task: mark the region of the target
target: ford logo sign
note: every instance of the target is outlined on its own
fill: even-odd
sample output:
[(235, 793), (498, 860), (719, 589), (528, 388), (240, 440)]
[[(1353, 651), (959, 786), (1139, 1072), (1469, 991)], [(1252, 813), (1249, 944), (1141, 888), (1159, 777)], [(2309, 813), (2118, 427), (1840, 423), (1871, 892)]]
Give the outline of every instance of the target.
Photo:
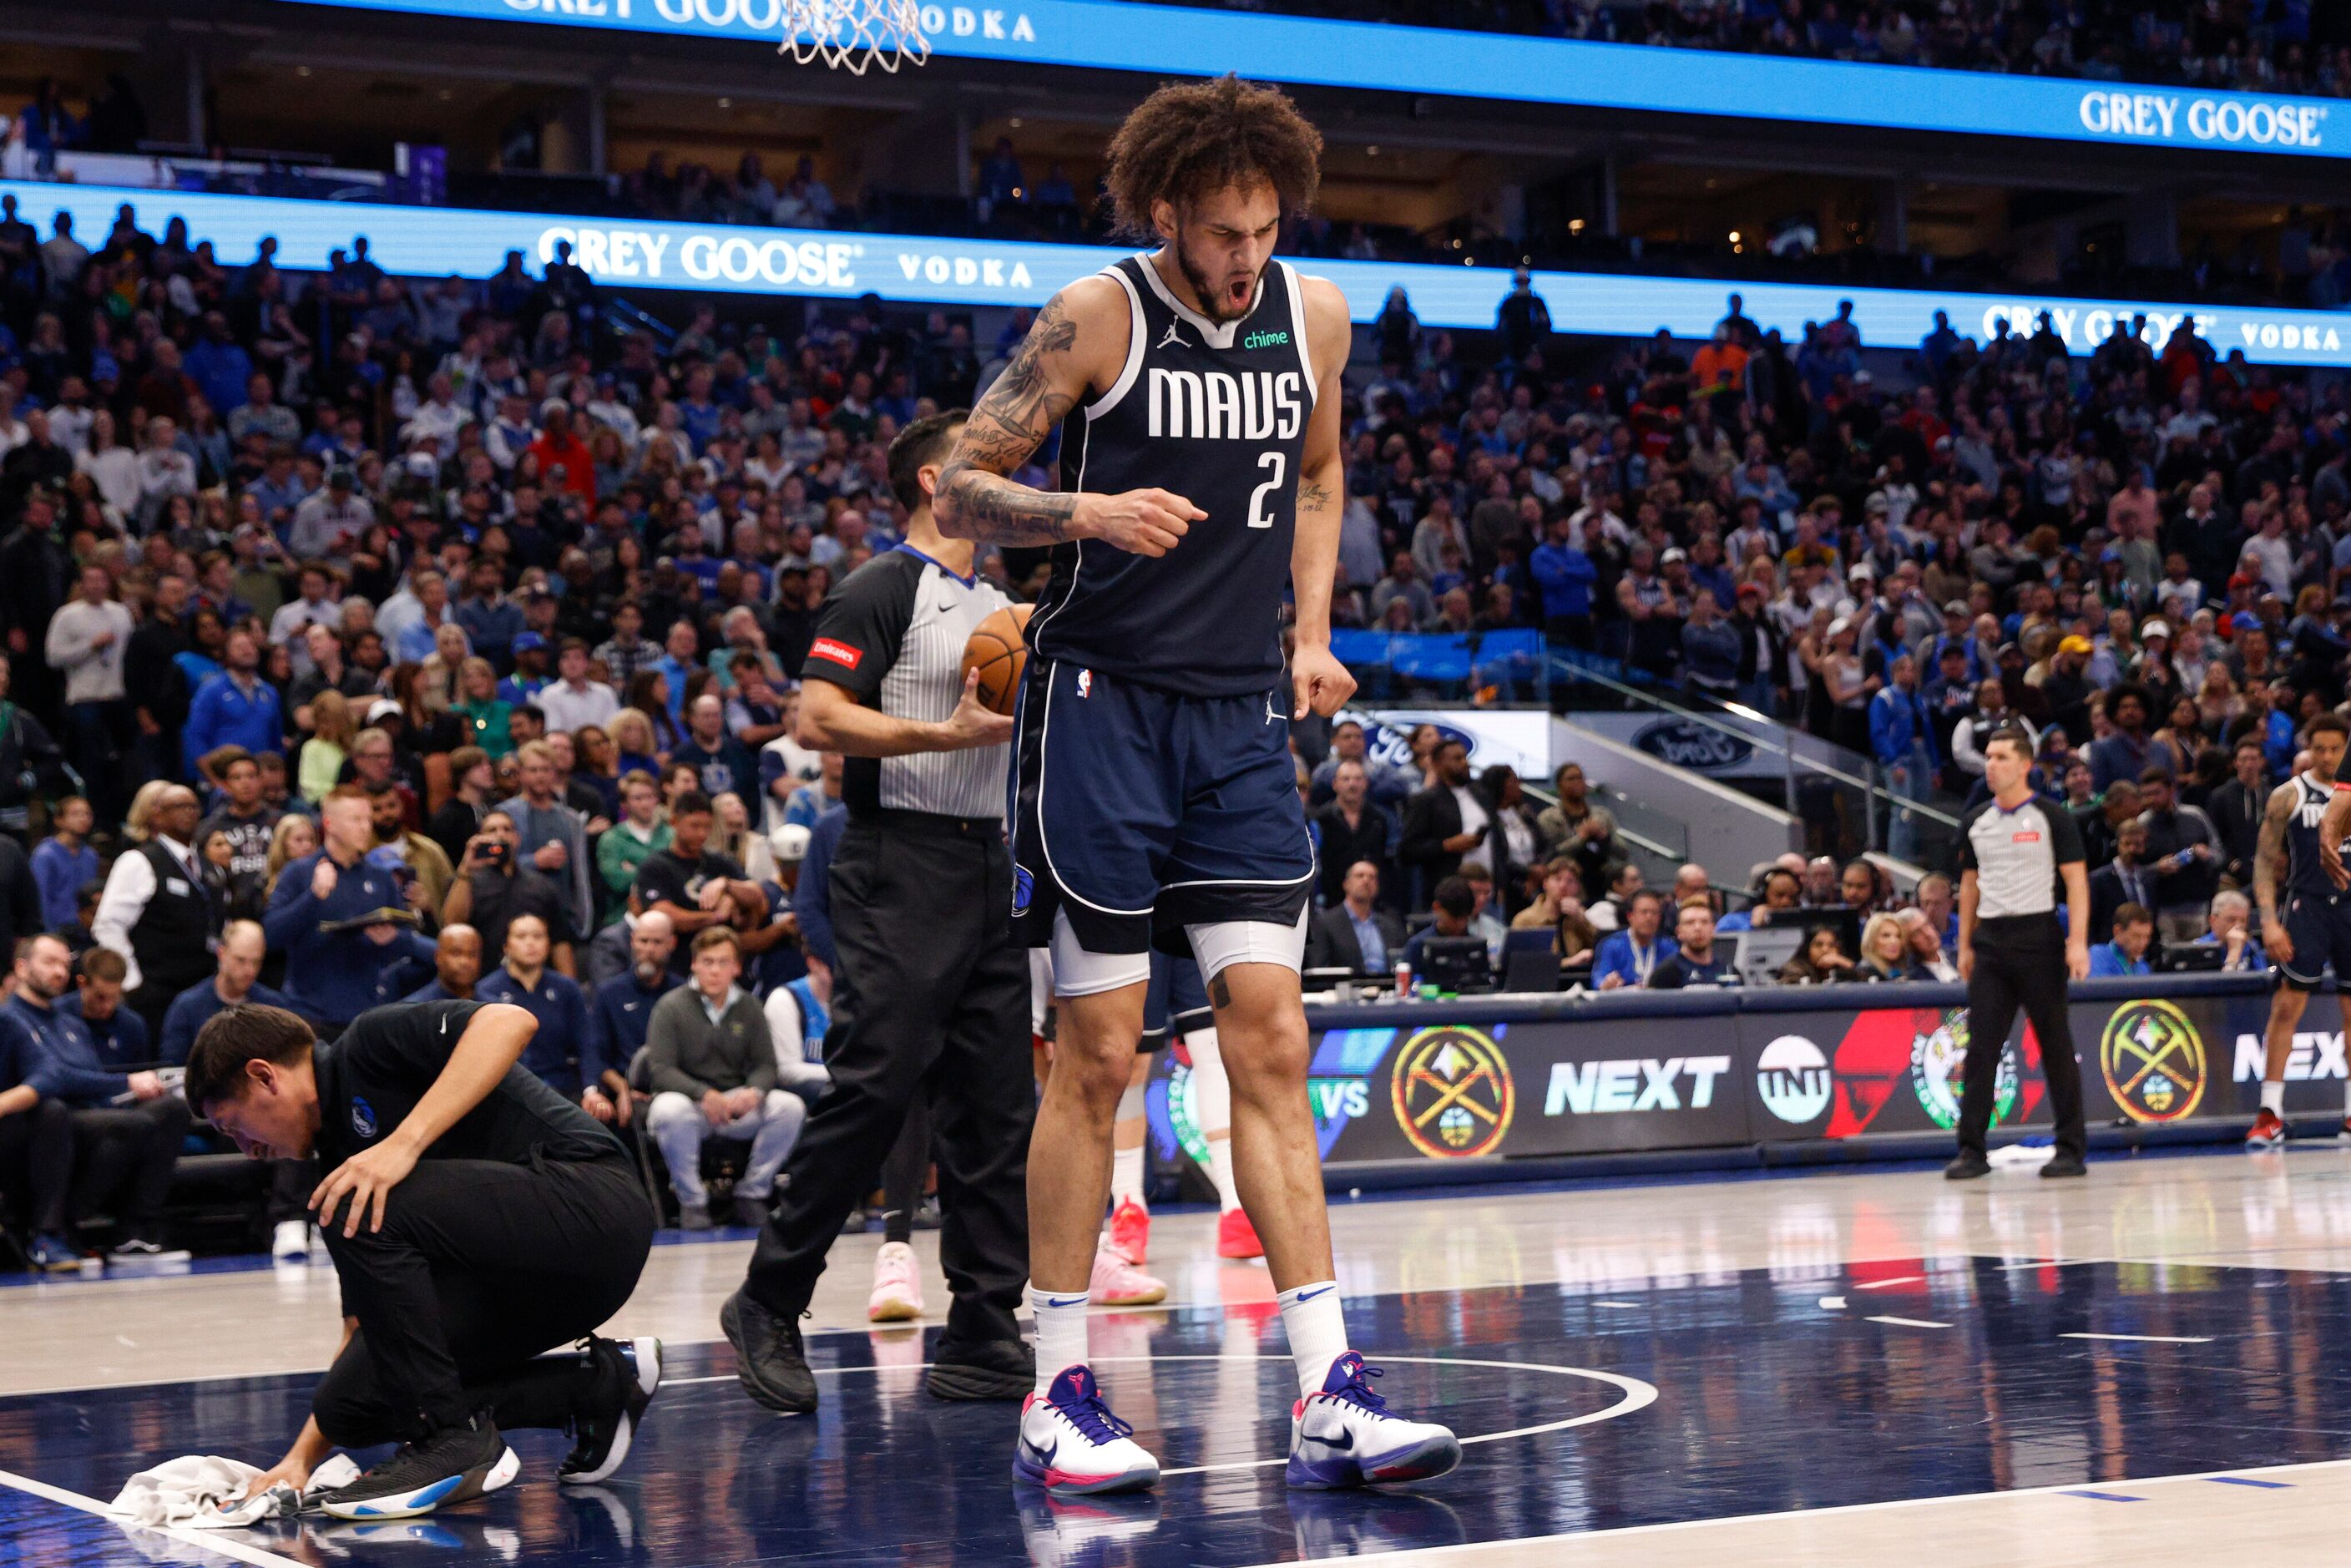
[(1661, 720), (1637, 733), (1634, 744), (1641, 750), (1670, 765), (1702, 772), (1725, 770), (1743, 764), (1753, 753), (1752, 744), (1739, 737), (1687, 719)]

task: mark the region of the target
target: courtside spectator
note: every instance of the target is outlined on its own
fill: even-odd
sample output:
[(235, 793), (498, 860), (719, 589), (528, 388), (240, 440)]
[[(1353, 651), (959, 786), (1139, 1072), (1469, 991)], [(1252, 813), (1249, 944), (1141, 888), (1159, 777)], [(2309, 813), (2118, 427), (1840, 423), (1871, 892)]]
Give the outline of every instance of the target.
[(808, 1107), (799, 1096), (778, 1087), (773, 1048), (762, 1006), (736, 984), (741, 971), (738, 944), (731, 929), (705, 930), (693, 942), (689, 980), (656, 1003), (649, 1029), (645, 1081), (653, 1097), (647, 1110), (647, 1130), (667, 1164), (684, 1228), (706, 1229), (713, 1224), (700, 1168), (703, 1144), (713, 1136), (749, 1144), (748, 1163), (734, 1188), (734, 1222), (750, 1228), (764, 1224), (774, 1182), (805, 1121)]

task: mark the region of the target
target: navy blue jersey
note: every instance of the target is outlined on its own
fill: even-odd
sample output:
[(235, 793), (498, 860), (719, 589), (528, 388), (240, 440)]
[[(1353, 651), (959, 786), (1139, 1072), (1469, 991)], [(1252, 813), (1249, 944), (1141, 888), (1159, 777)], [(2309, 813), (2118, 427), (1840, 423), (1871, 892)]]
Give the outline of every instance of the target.
[(1290, 571), (1299, 469), (1316, 391), (1299, 276), (1280, 261), (1264, 269), (1255, 307), (1242, 320), (1215, 325), (1177, 302), (1149, 258), (1137, 255), (1105, 269), (1129, 297), (1131, 343), (1118, 382), (1066, 423), (1062, 488), (1106, 495), (1155, 486), (1188, 498), (1206, 514), (1165, 557), (1144, 558), (1096, 540), (1071, 541), (1054, 549), (1051, 578), (1027, 633), (1030, 648), (1044, 659), (1189, 695), (1224, 697), (1267, 692), (1280, 677), (1280, 614)]
[(2319, 852), (2319, 825), (2332, 793), (2331, 787), (2316, 783), (2306, 774), (2299, 774), (2289, 782), (2297, 793), (2285, 824), (2288, 867), (2284, 891), (2290, 894), (2314, 896), (2332, 903), (2338, 891), (2323, 868)]

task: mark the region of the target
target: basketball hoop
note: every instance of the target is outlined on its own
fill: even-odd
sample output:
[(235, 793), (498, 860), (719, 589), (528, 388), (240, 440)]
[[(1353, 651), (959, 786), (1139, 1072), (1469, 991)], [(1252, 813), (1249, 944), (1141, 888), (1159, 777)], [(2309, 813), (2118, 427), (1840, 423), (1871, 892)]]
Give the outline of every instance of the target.
[(785, 38), (778, 51), (805, 65), (821, 60), (827, 67), (862, 75), (870, 65), (894, 73), (902, 63), (924, 64), (930, 54), (926, 38), (922, 31), (920, 0), (781, 0), (780, 9)]

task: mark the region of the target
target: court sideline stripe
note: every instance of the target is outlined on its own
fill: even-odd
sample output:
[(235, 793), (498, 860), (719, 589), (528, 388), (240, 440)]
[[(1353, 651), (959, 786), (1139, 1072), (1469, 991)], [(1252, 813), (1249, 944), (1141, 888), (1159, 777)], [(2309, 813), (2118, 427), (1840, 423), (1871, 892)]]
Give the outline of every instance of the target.
[(260, 1568), (308, 1568), (298, 1560), (224, 1537), (220, 1532), (172, 1526), (144, 1526), (115, 1515), (99, 1500), (26, 1477), (0, 1469), (0, 1484), (98, 1517), (124, 1530), (127, 1534), (144, 1531), (166, 1536), (177, 1542)]
[[(1582, 1541), (1613, 1541), (1623, 1537), (1795, 1520), (1812, 1521), (1841, 1515), (2040, 1496), (2062, 1496), (2080, 1492), (2080, 1482), (2042, 1487), (1919, 1498), (1681, 1521), (1415, 1549), (1383, 1554), (1382, 1563), (1452, 1562), (1472, 1554), (1536, 1547), (1568, 1548)], [(2113, 1481), (2105, 1484), (2142, 1488), (2179, 1482), (2224, 1480), (2246, 1476), (2245, 1469), (2200, 1472)], [(2252, 1473), (2264, 1476), (2351, 1468), (2351, 1458), (2255, 1469)], [(1287, 1563), (1267, 1563), (1259, 1568), (1292, 1568)]]

